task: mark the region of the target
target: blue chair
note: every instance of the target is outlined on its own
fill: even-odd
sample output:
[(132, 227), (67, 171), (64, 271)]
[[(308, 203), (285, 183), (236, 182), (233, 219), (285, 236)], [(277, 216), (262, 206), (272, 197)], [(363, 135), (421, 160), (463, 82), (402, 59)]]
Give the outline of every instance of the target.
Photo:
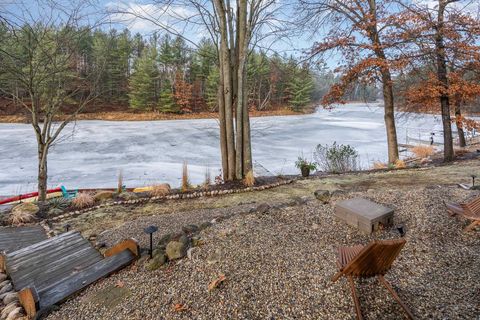
[(69, 191), (63, 186), (61, 186), (62, 194), (64, 198), (68, 199), (72, 199), (76, 197), (78, 192), (78, 190), (75, 190)]

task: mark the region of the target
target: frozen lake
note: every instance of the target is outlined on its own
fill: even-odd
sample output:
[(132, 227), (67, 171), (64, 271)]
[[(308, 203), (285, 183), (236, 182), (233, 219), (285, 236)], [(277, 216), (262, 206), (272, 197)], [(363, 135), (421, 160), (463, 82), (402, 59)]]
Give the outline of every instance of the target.
[[(167, 182), (174, 186), (179, 186), (183, 160), (188, 161), (191, 183), (203, 182), (206, 166), (210, 167), (212, 178), (219, 173), (220, 162), (218, 125), (216, 120), (210, 119), (186, 120), (137, 122), (83, 121), (72, 124), (64, 130), (64, 136), (51, 150), (49, 156), (49, 188), (62, 184), (69, 188), (116, 187), (117, 172), (122, 168), (125, 183), (129, 188), (154, 183)], [(273, 174), (285, 174), (298, 173), (293, 163), (302, 152), (308, 159), (316, 145), (336, 142), (354, 146), (361, 155), (360, 162), (363, 167), (370, 167), (373, 161), (386, 161), (387, 150), (382, 108), (377, 105), (348, 104), (329, 111), (321, 109), (311, 115), (252, 118), (253, 159), (258, 173), (265, 173), (259, 169), (261, 165)], [(31, 124), (0, 124), (0, 195), (16, 194), (35, 190), (37, 164), (36, 141)], [(405, 142), (406, 136), (428, 139), (431, 131), (441, 131), (441, 120), (439, 116), (425, 115), (408, 116), (399, 112), (397, 120), (399, 142)], [(440, 142), (441, 138), (437, 132), (435, 140)]]

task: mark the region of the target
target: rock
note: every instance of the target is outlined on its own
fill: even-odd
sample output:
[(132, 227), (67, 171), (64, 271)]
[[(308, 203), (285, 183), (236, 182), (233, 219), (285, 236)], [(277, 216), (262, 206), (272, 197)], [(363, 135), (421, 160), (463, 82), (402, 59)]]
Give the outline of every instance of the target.
[(95, 247), (97, 249), (99, 249), (107, 247), (107, 244), (104, 242), (96, 242)]
[(20, 307), (18, 307), (9, 313), (6, 319), (7, 320), (14, 320), (19, 318), (23, 315), (22, 312), (23, 309)]
[(256, 212), (258, 213), (263, 214), (267, 213), (270, 209), (270, 205), (266, 203), (262, 203), (255, 208), (250, 211), (252, 212)]
[(205, 229), (213, 225), (212, 224), (211, 222), (205, 222), (201, 224), (200, 223), (199, 227), (201, 230)]
[(307, 196), (297, 197), (299, 196), (296, 197), (295, 196), (293, 200), (295, 205), (302, 205), (308, 202), (308, 198)]
[(57, 208), (53, 208), (48, 211), (48, 215), (49, 217), (53, 217), (58, 216), (63, 214), (65, 212), (61, 209)]
[(166, 253), (169, 260), (173, 260), (182, 258), (186, 255), (187, 245), (187, 244), (181, 241), (171, 241), (167, 244), (166, 249)]
[(196, 232), (199, 231), (199, 227), (197, 225), (191, 224), (182, 227), (182, 231), (187, 234), (191, 234)]
[(11, 302), (18, 301), (18, 294), (15, 292), (8, 292), (3, 299), (3, 300), (4, 305), (7, 305), (11, 303)]
[(28, 202), (24, 202), (26, 203), (21, 203), (15, 206), (11, 211), (11, 215), (16, 215), (27, 214), (36, 215), (40, 210), (39, 206), (36, 205), (36, 204)]
[(14, 310), (19, 307), (17, 302), (12, 302), (4, 307), (0, 314), (0, 319), (6, 319), (9, 314)]
[(165, 234), (167, 235), (163, 235), (158, 242), (157, 245), (159, 248), (163, 248), (164, 249), (168, 243), (172, 238), (172, 234)]
[(126, 201), (130, 201), (138, 199), (138, 197), (135, 193), (131, 192), (123, 192), (119, 194), (118, 197), (119, 198)]
[(192, 244), (193, 247), (197, 247), (203, 244), (204, 243), (202, 239), (201, 238), (201, 237), (196, 236), (198, 237), (193, 237), (191, 238)]
[(193, 248), (189, 248), (187, 251), (187, 255), (188, 259), (193, 259), (193, 255), (195, 251), (198, 251), (198, 248), (196, 247), (191, 247)]
[(145, 267), (146, 269), (150, 271), (157, 270), (160, 266), (164, 265), (167, 261), (167, 256), (163, 253), (158, 253), (149, 261), (147, 263)]
[(13, 288), (10, 282), (9, 284), (8, 284), (4, 286), (0, 289), (0, 294), (3, 294), (13, 290)]
[(0, 282), (2, 282), (6, 280), (7, 279), (7, 275), (3, 273), (0, 273)]
[(329, 202), (331, 197), (331, 194), (329, 190), (325, 190), (319, 189), (314, 192), (315, 197), (324, 204), (330, 203)]
[(112, 199), (115, 193), (116, 192), (110, 191), (100, 191), (94, 195), (94, 200), (100, 202), (106, 201), (107, 200)]
[(11, 283), (9, 280), (5, 280), (1, 282), (0, 285), (0, 289), (1, 289), (5, 286)]

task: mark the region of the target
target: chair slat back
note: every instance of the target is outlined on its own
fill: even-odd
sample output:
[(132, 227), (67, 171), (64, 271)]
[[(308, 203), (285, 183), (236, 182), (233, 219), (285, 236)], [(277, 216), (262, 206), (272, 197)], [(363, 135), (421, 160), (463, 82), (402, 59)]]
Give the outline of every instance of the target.
[(476, 198), (467, 203), (461, 205), (462, 207), (469, 215), (474, 216), (480, 216), (480, 197), (476, 197)]
[(361, 277), (367, 277), (379, 275), (384, 275), (389, 270), (405, 244), (407, 240), (403, 239), (397, 239), (393, 240), (380, 240), (374, 241), (369, 244), (353, 259), (344, 267), (343, 272), (345, 274)]

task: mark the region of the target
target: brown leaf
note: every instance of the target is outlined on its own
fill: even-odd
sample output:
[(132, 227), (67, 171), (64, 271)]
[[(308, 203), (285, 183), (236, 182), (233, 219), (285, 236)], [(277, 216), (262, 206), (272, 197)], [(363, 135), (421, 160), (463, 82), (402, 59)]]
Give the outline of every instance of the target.
[(175, 312), (180, 312), (185, 311), (189, 308), (188, 307), (182, 304), (178, 303), (175, 303), (173, 307)]
[(226, 280), (226, 276), (224, 274), (220, 274), (219, 277), (212, 281), (208, 286), (208, 290), (210, 291), (216, 288), (222, 283)]
[(124, 283), (123, 281), (119, 280), (118, 280), (115, 285), (115, 287), (119, 288), (123, 288), (125, 284)]

